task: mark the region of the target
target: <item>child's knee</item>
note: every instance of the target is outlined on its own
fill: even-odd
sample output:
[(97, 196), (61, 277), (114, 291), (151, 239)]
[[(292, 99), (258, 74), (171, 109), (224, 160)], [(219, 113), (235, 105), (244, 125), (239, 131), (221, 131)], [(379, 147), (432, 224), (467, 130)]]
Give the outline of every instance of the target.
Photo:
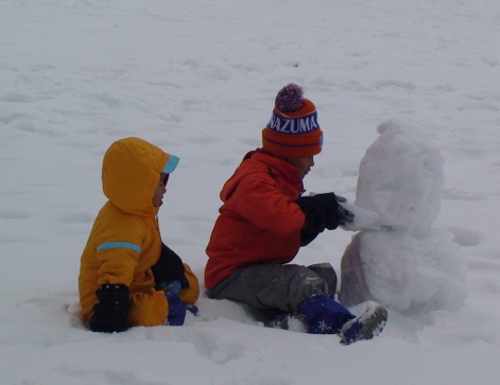
[(299, 306), (308, 298), (314, 295), (323, 294), (328, 295), (329, 289), (328, 284), (325, 280), (312, 270), (304, 266), (297, 271), (291, 283), (290, 290), (290, 298), (294, 298), (294, 305), (295, 311), (298, 311)]
[(328, 286), (328, 294), (333, 295), (336, 293), (337, 283), (338, 282), (337, 275), (333, 267), (330, 263), (326, 262), (324, 263), (320, 263), (308, 266), (308, 268), (312, 270), (319, 276), (325, 280)]
[(163, 291), (154, 291), (151, 297), (146, 300), (140, 294), (136, 296), (132, 295), (131, 298), (131, 305), (127, 315), (127, 327), (138, 326), (156, 326), (163, 325), (168, 312), (167, 302)]

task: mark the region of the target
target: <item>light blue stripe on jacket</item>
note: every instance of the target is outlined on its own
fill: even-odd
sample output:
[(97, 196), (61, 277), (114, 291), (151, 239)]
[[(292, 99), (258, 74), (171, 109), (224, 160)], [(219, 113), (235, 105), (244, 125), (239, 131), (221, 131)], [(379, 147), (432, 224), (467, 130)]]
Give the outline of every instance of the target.
[(118, 248), (127, 248), (132, 250), (135, 251), (140, 254), (141, 252), (141, 247), (135, 244), (127, 242), (108, 242), (100, 245), (97, 249), (97, 251), (113, 249)]

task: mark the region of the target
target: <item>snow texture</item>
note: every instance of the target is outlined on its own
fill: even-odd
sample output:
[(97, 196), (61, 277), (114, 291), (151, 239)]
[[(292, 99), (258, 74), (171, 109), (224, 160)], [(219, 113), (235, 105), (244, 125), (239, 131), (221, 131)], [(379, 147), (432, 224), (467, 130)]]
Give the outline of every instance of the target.
[(355, 205), (380, 214), (380, 231), (368, 230), (362, 231), (355, 235), (346, 249), (342, 261), (342, 286), (339, 297), (343, 304), (352, 306), (366, 300), (374, 300), (390, 309), (405, 313), (413, 313), (421, 311), (442, 310), (457, 311), (464, 302), (466, 296), (465, 259), (449, 231), (434, 227), (433, 223), (439, 214), (444, 180), (443, 166), (444, 161), (440, 151), (422, 129), (390, 121), (378, 126), (379, 137), (367, 150), (361, 162), (358, 180)]
[[(500, 183), (500, 14), (498, 0), (376, 0), (337, 1), (321, 0), (149, 1), (125, 0), (0, 0), (0, 362), (1, 385), (160, 385), (211, 384), (230, 385), (363, 384), (495, 385), (499, 383), (500, 329)], [(316, 107), (324, 138), (323, 150), (305, 180), (307, 191), (335, 192), (362, 207), (383, 215), (393, 229), (360, 231), (358, 246), (392, 252), (404, 242), (404, 253), (388, 253), (389, 263), (375, 264), (368, 284), (400, 310), (390, 310), (387, 326), (378, 338), (344, 347), (337, 336), (323, 336), (265, 328), (236, 303), (208, 299), (204, 292), (197, 304), (201, 312), (182, 327), (134, 328), (122, 334), (106, 335), (88, 332), (79, 318), (77, 284), (79, 261), (94, 219), (105, 200), (101, 185), (102, 155), (113, 141), (130, 136), (139, 136), (182, 158), (170, 181), (158, 219), (163, 239), (192, 267), (203, 283), (205, 249), (220, 206), (219, 191), (246, 153), (261, 145), (261, 133), (272, 112), (277, 92), (288, 83), (299, 84)], [(419, 169), (415, 180), (401, 179), (409, 185), (390, 187), (409, 191), (405, 202), (374, 195), (367, 189), (378, 182), (362, 178), (368, 185), (358, 186), (360, 161), (371, 144), (382, 136), (375, 131), (383, 121), (387, 134), (396, 128), (419, 127), (411, 138), (394, 133), (394, 139), (411, 159), (404, 163), (412, 173), (423, 148), (429, 154), (428, 165)], [(324, 232), (293, 261), (305, 265), (329, 261), (339, 274), (342, 256), (354, 232), (339, 229)], [(385, 277), (397, 289), (390, 292), (377, 279)], [(396, 171), (404, 168), (388, 158), (383, 163)], [(392, 233), (408, 226), (413, 229), (395, 237)], [(432, 181), (439, 185), (439, 191), (429, 190)], [(408, 203), (420, 210), (408, 214)], [(465, 266), (452, 259), (463, 255)], [(462, 267), (468, 277), (463, 288)], [(424, 248), (418, 237), (427, 237)]]

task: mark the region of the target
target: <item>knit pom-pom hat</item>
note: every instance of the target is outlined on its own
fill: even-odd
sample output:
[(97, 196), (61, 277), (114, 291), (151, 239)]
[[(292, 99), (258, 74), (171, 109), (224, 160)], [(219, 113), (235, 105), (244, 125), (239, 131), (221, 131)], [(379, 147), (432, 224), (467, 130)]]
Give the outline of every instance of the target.
[(323, 134), (318, 123), (316, 109), (313, 103), (307, 99), (303, 98), (303, 89), (299, 86), (295, 84), (289, 84), (281, 89), (277, 95), (275, 102), (275, 107), (267, 127), (262, 130), (263, 149), (279, 157), (286, 158), (292, 158), (313, 156), (321, 152), (323, 138)]

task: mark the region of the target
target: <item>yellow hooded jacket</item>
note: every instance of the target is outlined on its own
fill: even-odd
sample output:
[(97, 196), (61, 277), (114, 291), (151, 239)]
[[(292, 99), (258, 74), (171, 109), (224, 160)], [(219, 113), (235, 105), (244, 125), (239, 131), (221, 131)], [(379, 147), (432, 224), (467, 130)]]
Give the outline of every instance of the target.
[[(99, 213), (95, 221), (81, 259), (79, 282), (80, 301), (84, 318), (89, 321), (93, 313), (93, 306), (99, 302), (95, 293), (102, 284), (125, 284), (129, 289), (131, 305), (127, 319), (127, 327), (139, 325), (151, 326), (164, 324), (168, 314), (168, 304), (163, 291), (156, 291), (154, 277), (150, 268), (159, 260), (161, 245), (161, 238), (156, 216), (159, 209), (153, 205), (153, 196), (159, 182), (161, 172), (171, 173), (175, 168), (179, 159), (164, 152), (159, 148), (139, 138), (127, 138), (114, 142), (107, 151), (104, 157), (102, 172), (103, 191), (108, 200)], [(185, 265), (190, 288), (180, 291), (179, 296), (184, 303), (193, 303), (197, 300), (199, 292), (198, 281), (187, 265)]]

